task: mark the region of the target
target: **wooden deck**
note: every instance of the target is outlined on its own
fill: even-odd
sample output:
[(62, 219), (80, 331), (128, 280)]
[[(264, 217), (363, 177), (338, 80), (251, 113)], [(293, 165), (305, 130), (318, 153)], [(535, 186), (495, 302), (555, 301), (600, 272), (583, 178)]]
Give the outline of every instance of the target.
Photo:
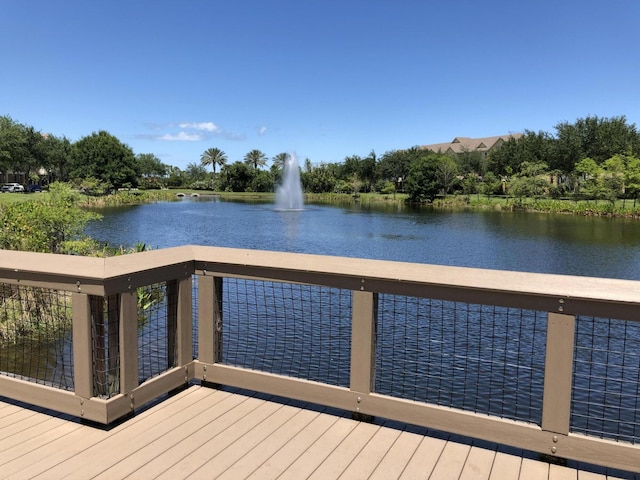
[(70, 419), (0, 401), (0, 479), (87, 479), (153, 478), (180, 479), (270, 479), (397, 479), (544, 479), (601, 480), (615, 478), (635, 478), (634, 473), (608, 472), (582, 465), (562, 466), (546, 463), (524, 453), (427, 432), (421, 429), (381, 422), (367, 423), (352, 420), (348, 414), (244, 392), (218, 390), (199, 386), (192, 386), (109, 429), (92, 427)]

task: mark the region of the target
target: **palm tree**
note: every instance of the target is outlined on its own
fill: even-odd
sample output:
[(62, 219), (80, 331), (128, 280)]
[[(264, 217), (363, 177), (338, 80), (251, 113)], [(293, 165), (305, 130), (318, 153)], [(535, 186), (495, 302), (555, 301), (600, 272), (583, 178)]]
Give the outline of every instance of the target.
[(258, 167), (266, 166), (267, 159), (266, 155), (259, 150), (255, 149), (245, 155), (244, 160), (247, 165), (252, 165), (257, 171)]
[(273, 166), (280, 170), (283, 170), (287, 159), (289, 155), (286, 153), (279, 153), (279, 154), (274, 157), (273, 156), (272, 163), (273, 161)]
[(217, 148), (208, 148), (201, 156), (201, 165), (206, 166), (211, 165), (213, 169), (213, 173), (216, 174), (216, 165), (220, 165), (221, 167), (226, 164), (227, 158), (225, 153), (221, 150)]

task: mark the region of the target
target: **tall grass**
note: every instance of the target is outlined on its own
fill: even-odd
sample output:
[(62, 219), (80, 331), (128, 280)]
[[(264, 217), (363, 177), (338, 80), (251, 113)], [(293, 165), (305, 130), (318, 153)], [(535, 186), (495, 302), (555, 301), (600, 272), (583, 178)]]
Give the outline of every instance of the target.
[(0, 346), (14, 343), (19, 340), (27, 339), (44, 343), (49, 343), (55, 340), (61, 333), (69, 330), (72, 322), (71, 301), (71, 294), (67, 292), (51, 291), (35, 287), (15, 286), (3, 284), (0, 287)]
[(84, 196), (79, 205), (84, 208), (100, 208), (116, 206), (135, 205), (145, 203), (153, 203), (161, 201), (167, 201), (176, 200), (176, 193), (168, 190), (155, 190), (151, 191), (147, 190), (145, 191), (120, 191), (109, 195), (101, 196)]

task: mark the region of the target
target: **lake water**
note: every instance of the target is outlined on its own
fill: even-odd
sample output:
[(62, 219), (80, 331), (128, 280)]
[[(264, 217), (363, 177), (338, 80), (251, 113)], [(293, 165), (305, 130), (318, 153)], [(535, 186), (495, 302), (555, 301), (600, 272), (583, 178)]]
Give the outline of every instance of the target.
[(420, 209), (367, 207), (356, 203), (345, 206), (308, 205), (304, 211), (278, 211), (270, 204), (221, 201), (218, 197), (196, 197), (176, 201), (103, 210), (104, 219), (89, 225), (85, 232), (94, 237), (118, 245), (131, 245), (141, 241), (155, 249), (189, 244), (308, 253), (495, 269), (630, 279), (640, 279), (640, 221), (563, 215), (485, 211), (448, 211), (425, 208)]

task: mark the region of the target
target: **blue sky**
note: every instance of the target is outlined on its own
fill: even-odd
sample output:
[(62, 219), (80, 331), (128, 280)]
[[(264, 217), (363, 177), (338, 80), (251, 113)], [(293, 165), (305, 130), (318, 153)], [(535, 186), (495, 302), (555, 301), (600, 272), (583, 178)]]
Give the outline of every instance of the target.
[(591, 115), (606, 117), (625, 115), (632, 125), (640, 122), (640, 3), (636, 0), (565, 0), (526, 2), (499, 0), (261, 0), (112, 0), (105, 2), (66, 0), (0, 0), (0, 115), (9, 115), (16, 121), (73, 141), (100, 130), (107, 130), (138, 153), (154, 153), (165, 163), (183, 168), (189, 163), (199, 163), (201, 153), (212, 146), (223, 150), (231, 163), (258, 148), (270, 158), (281, 152), (295, 153), (299, 159), (309, 158), (314, 164), (342, 161), (346, 156), (376, 154), (417, 145), (450, 141), (456, 136), (483, 137), (527, 130), (554, 132), (555, 124)]

